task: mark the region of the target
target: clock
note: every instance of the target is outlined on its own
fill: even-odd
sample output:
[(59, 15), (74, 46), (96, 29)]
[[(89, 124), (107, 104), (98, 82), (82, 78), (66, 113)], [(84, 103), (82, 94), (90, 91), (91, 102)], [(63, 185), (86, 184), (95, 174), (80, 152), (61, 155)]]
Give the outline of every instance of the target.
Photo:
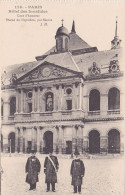
[(51, 71), (49, 67), (45, 67), (42, 71), (42, 76), (44, 77), (48, 77), (51, 73)]

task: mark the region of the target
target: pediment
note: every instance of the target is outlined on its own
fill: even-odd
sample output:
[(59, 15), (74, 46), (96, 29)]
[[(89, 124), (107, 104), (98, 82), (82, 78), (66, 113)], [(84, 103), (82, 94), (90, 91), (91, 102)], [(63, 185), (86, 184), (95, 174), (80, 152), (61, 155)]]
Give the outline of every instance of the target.
[(18, 82), (24, 82), (39, 81), (37, 80), (41, 81), (61, 78), (70, 77), (77, 75), (80, 72), (77, 72), (70, 70), (66, 68), (61, 67), (57, 65), (46, 62), (44, 62), (44, 63), (38, 66), (24, 75), (20, 78), (19, 77)]

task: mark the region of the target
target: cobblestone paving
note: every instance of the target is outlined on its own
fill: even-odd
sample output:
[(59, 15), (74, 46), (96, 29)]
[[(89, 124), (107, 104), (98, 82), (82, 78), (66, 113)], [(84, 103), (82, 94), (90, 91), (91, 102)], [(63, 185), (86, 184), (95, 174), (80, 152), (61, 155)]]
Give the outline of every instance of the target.
[[(86, 170), (85, 175), (83, 182), (82, 189), (82, 194), (85, 195), (124, 195), (124, 163), (123, 156), (122, 158), (104, 159), (83, 159), (85, 166)], [(36, 191), (29, 191), (29, 186), (25, 181), (26, 174), (25, 173), (25, 164), (28, 157), (29, 156), (7, 157), (2, 157), (2, 164), (4, 172), (2, 175), (2, 195), (35, 195), (33, 194), (42, 195), (51, 195), (55, 193), (51, 192), (46, 192), (45, 177), (44, 173), (43, 172), (43, 165), (45, 156), (39, 154), (38, 158), (40, 159), (41, 165), (41, 171), (39, 177), (39, 183), (37, 183), (37, 187)], [(58, 182), (56, 185), (56, 190), (55, 195), (68, 194), (70, 195), (73, 194), (73, 188), (71, 185), (70, 168), (72, 159), (69, 158), (63, 159), (60, 156), (59, 161), (60, 167), (58, 173)]]

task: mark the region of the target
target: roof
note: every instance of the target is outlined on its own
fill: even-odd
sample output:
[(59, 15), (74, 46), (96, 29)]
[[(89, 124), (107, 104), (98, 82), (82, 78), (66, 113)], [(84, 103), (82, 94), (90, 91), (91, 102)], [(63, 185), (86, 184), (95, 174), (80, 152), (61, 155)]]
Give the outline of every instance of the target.
[[(101, 68), (101, 73), (107, 73), (108, 71), (109, 66), (110, 62), (111, 61), (115, 60), (119, 60), (121, 59), (121, 55), (122, 55), (121, 49), (113, 49), (111, 50), (101, 51), (89, 53), (87, 53), (79, 55), (74, 55), (73, 57), (80, 70), (85, 74), (83, 75), (87, 75), (88, 73), (88, 68), (90, 68), (92, 66), (93, 62), (97, 62), (96, 63), (99, 68)], [(121, 65), (120, 68), (121, 70)]]
[[(91, 46), (89, 45), (75, 33), (73, 32), (74, 33), (70, 33), (69, 36), (69, 50), (71, 51), (80, 49), (91, 48)], [(56, 46), (53, 46), (52, 48), (42, 55), (50, 55), (48, 54), (52, 53), (56, 51)]]
[(66, 27), (62, 26), (58, 28), (56, 34), (56, 36), (63, 35), (69, 36), (69, 33)]
[(44, 64), (42, 63), (46, 62), (57, 65), (59, 66), (73, 71), (80, 72), (80, 70), (72, 56), (70, 52), (63, 52), (65, 53), (61, 53), (49, 55), (44, 59), (40, 61), (29, 62), (27, 63), (20, 64), (14, 65), (7, 67), (6, 68), (3, 72), (2, 76), (2, 80), (4, 83), (4, 84), (8, 85), (10, 84), (10, 80), (12, 76), (13, 73), (16, 74), (17, 78), (19, 78), (35, 68), (41, 64)]

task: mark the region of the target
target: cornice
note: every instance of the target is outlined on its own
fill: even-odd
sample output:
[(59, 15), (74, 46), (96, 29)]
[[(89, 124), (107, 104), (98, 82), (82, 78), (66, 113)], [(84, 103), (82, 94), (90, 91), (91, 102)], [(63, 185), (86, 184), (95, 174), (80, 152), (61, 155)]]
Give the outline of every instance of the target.
[(115, 73), (109, 73), (105, 74), (91, 75), (87, 75), (85, 79), (86, 81), (93, 80), (97, 80), (111, 78), (116, 78), (121, 77), (125, 74), (122, 72), (119, 72)]
[(90, 122), (100, 122), (107, 121), (111, 121), (124, 120), (124, 117), (114, 117), (110, 118), (102, 118), (88, 119), (84, 119), (84, 121), (85, 123)]

